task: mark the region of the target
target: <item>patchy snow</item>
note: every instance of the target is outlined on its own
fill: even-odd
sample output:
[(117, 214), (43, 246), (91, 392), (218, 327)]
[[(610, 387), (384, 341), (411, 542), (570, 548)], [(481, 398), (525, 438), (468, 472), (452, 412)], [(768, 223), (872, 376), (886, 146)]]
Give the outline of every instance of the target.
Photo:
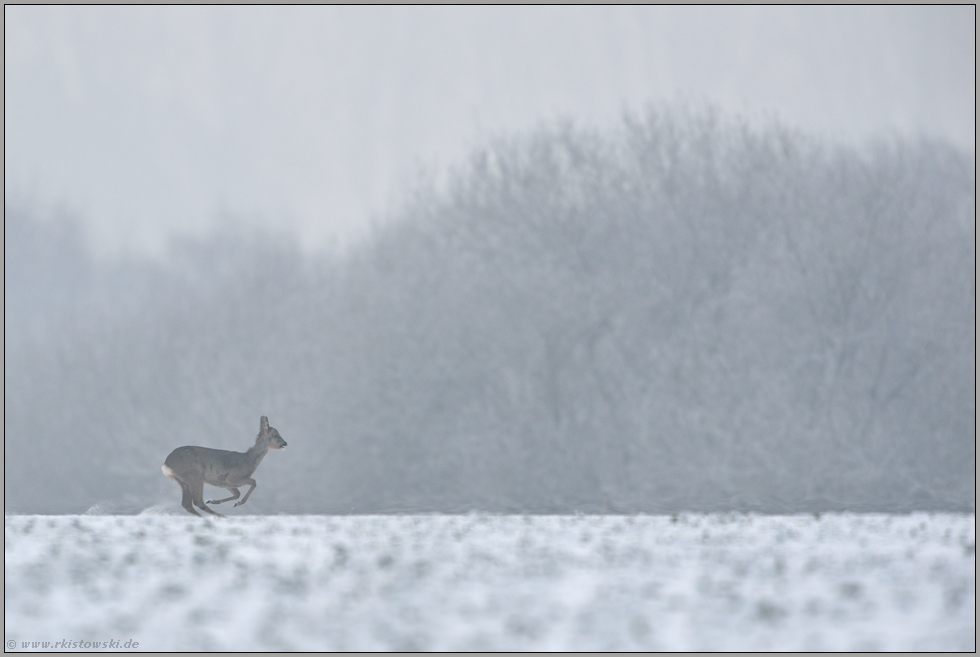
[(19, 651), (33, 641), (138, 641), (140, 650), (669, 650), (975, 650), (975, 515), (933, 514), (889, 515), (859, 514), (796, 515), (564, 516), (427, 515), (381, 516), (244, 516), (214, 520), (148, 513), (138, 516), (6, 516), (5, 521), (5, 640)]

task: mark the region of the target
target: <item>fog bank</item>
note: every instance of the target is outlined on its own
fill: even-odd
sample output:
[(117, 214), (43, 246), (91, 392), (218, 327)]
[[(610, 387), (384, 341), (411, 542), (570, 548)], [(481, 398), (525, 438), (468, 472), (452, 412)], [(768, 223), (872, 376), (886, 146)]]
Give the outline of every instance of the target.
[(836, 145), (773, 125), (755, 128), (718, 112), (669, 106), (631, 115), (604, 132), (559, 122), (491, 142), (455, 169), (445, 187), (421, 188), (359, 247), (342, 256), (307, 254), (288, 238), (238, 230), (173, 243), (165, 263), (97, 261), (84, 249), (70, 218), (41, 218), (29, 202), (5, 201), (5, 505), (9, 513), (79, 513), (96, 503), (121, 512), (179, 498), (179, 489), (159, 473), (170, 449), (190, 443), (244, 451), (265, 414), (290, 445), (266, 458), (256, 476), (260, 486), (243, 511), (317, 513), (417, 511), (589, 512), (974, 510), (975, 488), (975, 170), (971, 156), (941, 141), (891, 139), (861, 149)]

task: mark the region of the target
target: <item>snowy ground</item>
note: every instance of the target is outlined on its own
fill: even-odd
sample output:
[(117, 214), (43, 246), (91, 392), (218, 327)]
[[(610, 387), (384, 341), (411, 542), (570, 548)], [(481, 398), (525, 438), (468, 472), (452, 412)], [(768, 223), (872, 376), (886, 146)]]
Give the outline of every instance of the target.
[(946, 514), (782, 516), (726, 515), (638, 516), (508, 516), (474, 515), (236, 517), (221, 519), (146, 514), (138, 516), (6, 516), (5, 521), (5, 638), (9, 650), (24, 651), (24, 642), (61, 641), (135, 641), (145, 650), (975, 650), (975, 516)]

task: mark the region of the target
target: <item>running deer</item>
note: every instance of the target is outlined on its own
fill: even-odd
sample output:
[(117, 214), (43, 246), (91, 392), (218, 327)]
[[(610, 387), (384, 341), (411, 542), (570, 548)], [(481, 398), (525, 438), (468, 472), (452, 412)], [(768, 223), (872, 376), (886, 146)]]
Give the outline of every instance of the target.
[(282, 450), (287, 444), (276, 429), (269, 426), (267, 416), (262, 416), (260, 420), (260, 431), (253, 446), (244, 453), (193, 446), (178, 447), (168, 456), (162, 468), (163, 474), (180, 484), (183, 496), (181, 505), (190, 513), (200, 516), (194, 509), (194, 505), (211, 514), (222, 516), (205, 505), (203, 498), (203, 487), (205, 483), (218, 488), (224, 488), (233, 494), (229, 498), (217, 500), (209, 500), (206, 504), (219, 504), (240, 498), (239, 486), (250, 485), (244, 497), (235, 506), (244, 504), (256, 487), (256, 481), (251, 477), (269, 449)]

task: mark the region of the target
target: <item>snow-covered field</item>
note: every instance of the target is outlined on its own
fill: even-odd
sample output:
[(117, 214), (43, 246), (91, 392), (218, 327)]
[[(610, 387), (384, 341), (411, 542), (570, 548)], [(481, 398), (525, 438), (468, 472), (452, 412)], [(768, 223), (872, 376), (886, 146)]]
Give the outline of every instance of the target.
[(144, 650), (975, 650), (975, 515), (929, 514), (895, 515), (839, 514), (811, 515), (549, 516), (442, 515), (364, 516), (243, 516), (215, 520), (149, 513), (137, 516), (6, 516), (5, 521), (5, 638), (8, 650), (25, 651), (24, 643), (69, 641), (136, 642)]

